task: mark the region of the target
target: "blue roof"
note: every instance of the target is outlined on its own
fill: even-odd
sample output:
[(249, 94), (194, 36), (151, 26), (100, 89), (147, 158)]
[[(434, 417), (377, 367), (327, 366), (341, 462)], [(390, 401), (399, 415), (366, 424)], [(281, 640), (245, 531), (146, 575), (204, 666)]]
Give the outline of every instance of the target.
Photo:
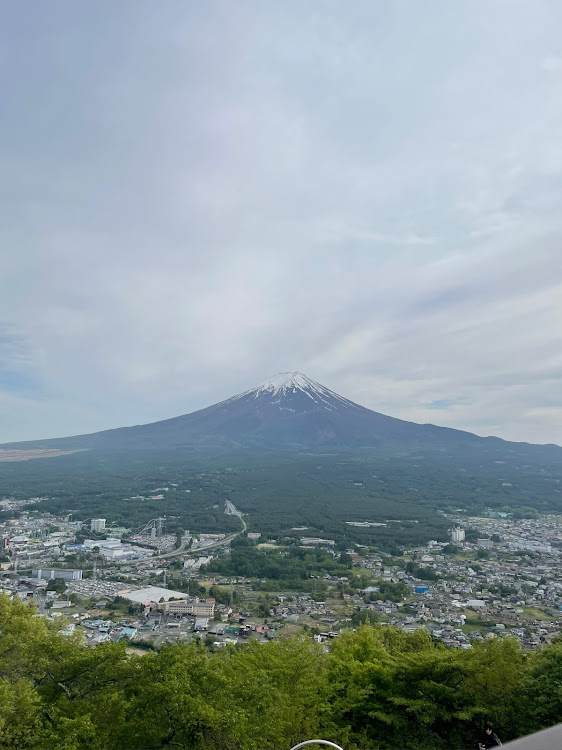
[(128, 627), (123, 627), (121, 633), (121, 637), (125, 637), (129, 638), (133, 637), (136, 633), (138, 631), (134, 628)]

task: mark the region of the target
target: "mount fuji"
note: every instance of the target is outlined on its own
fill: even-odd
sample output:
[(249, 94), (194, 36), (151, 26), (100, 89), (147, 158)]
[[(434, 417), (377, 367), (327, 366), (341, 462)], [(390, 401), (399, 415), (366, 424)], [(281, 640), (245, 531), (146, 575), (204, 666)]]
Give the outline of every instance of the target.
[[(327, 531), (348, 536), (351, 520), (410, 519), (376, 531), (370, 543), (379, 543), (382, 538), (415, 545), (426, 539), (446, 539), (446, 523), (436, 510), (464, 508), (480, 513), (487, 505), (562, 511), (562, 447), (510, 442), (451, 429), (399, 420), (360, 406), (297, 371), (278, 375), (258, 386), (206, 408), (163, 421), (65, 438), (0, 446), (0, 496), (21, 498), (42, 497), (37, 509), (59, 515), (71, 511), (86, 516), (113, 518), (126, 526), (135, 526), (164, 512), (186, 528), (231, 529), (219, 507), (224, 498), (234, 497), (237, 507), (250, 514), (255, 527), (277, 534), (288, 528), (305, 526), (317, 533)], [(152, 497), (155, 486), (167, 490)]]
[(423, 450), (455, 453), (459, 451), (509, 453), (540, 461), (561, 462), (562, 450), (556, 446), (536, 446), (523, 443), (510, 443), (494, 437), (483, 438), (467, 432), (433, 425), (412, 423), (381, 414), (354, 403), (299, 372), (280, 374), (249, 390), (196, 412), (154, 423), (115, 429), (73, 437), (6, 445), (1, 447), (13, 449), (66, 451), (83, 450), (113, 453), (150, 450), (155, 453), (202, 452), (214, 450), (274, 451), (278, 450), (306, 452), (368, 448), (375, 452), (402, 454)]

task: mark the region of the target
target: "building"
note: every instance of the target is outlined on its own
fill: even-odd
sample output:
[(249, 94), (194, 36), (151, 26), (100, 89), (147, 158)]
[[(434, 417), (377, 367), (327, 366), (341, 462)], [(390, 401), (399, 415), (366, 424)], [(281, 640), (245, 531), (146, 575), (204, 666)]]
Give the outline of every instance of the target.
[(67, 580), (82, 580), (82, 569), (44, 568), (32, 569), (32, 576), (40, 580), (50, 580), (54, 579)]
[(522, 539), (518, 539), (508, 542), (508, 548), (513, 550), (546, 553), (552, 552), (552, 546), (548, 543), (544, 543)]
[(215, 601), (210, 602), (195, 600), (189, 601), (183, 600), (181, 601), (169, 601), (163, 604), (163, 609), (170, 614), (183, 615), (191, 615), (200, 618), (210, 618), (214, 616), (215, 606)]
[(475, 609), (481, 608), (485, 608), (486, 606), (486, 601), (477, 599), (469, 599), (466, 606)]
[(166, 602), (171, 598), (178, 599), (187, 599), (188, 594), (160, 587), (150, 586), (141, 589), (125, 592), (120, 594), (126, 599), (137, 604), (141, 604), (147, 606), (160, 603), (161, 601)]
[(124, 527), (113, 527), (106, 529), (107, 537), (110, 538), (118, 538), (120, 539), (128, 533), (128, 529)]
[(213, 557), (211, 556), (202, 556), (195, 558), (187, 558), (184, 562), (183, 568), (197, 570), (203, 565), (208, 565), (212, 561)]
[(477, 546), (480, 548), (485, 549), (489, 549), (493, 548), (494, 544), (494, 542), (490, 539), (483, 539), (479, 538), (477, 541)]
[(306, 546), (314, 546), (323, 547), (321, 546), (330, 547), (335, 547), (335, 541), (326, 539), (316, 538), (309, 538), (303, 537), (305, 538), (301, 538), (301, 545)]
[(465, 541), (465, 529), (458, 527), (451, 530), (451, 538), (453, 543), (461, 543)]
[(91, 520), (90, 530), (94, 532), (99, 533), (105, 531), (106, 519), (100, 518)]
[(257, 540), (261, 537), (261, 533), (257, 532), (248, 532), (247, 537), (250, 540)]
[(127, 544), (122, 544), (119, 538), (107, 538), (105, 539), (88, 539), (84, 540), (80, 548), (91, 551), (97, 549), (101, 555), (107, 558), (112, 559), (131, 557), (139, 557), (146, 556), (149, 552), (145, 549)]

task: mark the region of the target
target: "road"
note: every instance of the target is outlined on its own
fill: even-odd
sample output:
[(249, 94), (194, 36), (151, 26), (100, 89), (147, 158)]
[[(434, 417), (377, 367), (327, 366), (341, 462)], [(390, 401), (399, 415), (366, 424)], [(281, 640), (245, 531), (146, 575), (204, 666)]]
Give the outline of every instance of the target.
[[(247, 530), (247, 525), (242, 514), (234, 505), (230, 500), (225, 500), (225, 514), (237, 516), (241, 522), (242, 528), (240, 531), (233, 533), (216, 542), (212, 542), (204, 546), (200, 546), (193, 550), (193, 552), (203, 552), (229, 543), (238, 536)], [(167, 559), (179, 556), (186, 552), (187, 541), (182, 541), (180, 547), (168, 552), (148, 557), (143, 560), (159, 560)], [(122, 565), (130, 565), (140, 561), (125, 560), (121, 561), (113, 561), (113, 564)]]
[(247, 525), (243, 517), (243, 515), (234, 505), (231, 501), (227, 500), (225, 502), (225, 514), (230, 515), (234, 515), (238, 517), (241, 521), (243, 525), (242, 531), (237, 533), (236, 536), (241, 533), (246, 531)]
[[(209, 550), (229, 543), (238, 536), (247, 530), (247, 525), (242, 514), (234, 505), (230, 500), (225, 500), (225, 514), (237, 516), (241, 520), (242, 528), (240, 531), (233, 533), (216, 542), (213, 542), (201, 547), (197, 547), (193, 552), (200, 552)], [(148, 560), (162, 560), (177, 557), (187, 552), (186, 548), (189, 540), (182, 540), (181, 546), (168, 552), (140, 559), (112, 560), (112, 565), (131, 565)], [(18, 570), (30, 570), (34, 566), (30, 564), (29, 568), (20, 566)]]
[(242, 529), (239, 531), (231, 534), (216, 542), (213, 542), (204, 546), (198, 547), (193, 551), (195, 552), (206, 551), (213, 548), (222, 546), (227, 543), (229, 543), (238, 536), (247, 530), (247, 525), (243, 517), (243, 515), (229, 500), (225, 500), (225, 514), (237, 516), (242, 524)]

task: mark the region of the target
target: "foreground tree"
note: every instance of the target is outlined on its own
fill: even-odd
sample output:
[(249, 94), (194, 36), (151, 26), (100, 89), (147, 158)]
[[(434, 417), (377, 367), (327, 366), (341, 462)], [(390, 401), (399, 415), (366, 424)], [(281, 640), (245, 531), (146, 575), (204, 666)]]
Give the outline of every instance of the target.
[(562, 642), (532, 654), (523, 652), (516, 641), (494, 639), (465, 650), (453, 650), (434, 643), (423, 629), (410, 634), (388, 627), (366, 625), (340, 635), (328, 652), (308, 638), (292, 638), (264, 645), (251, 641), (242, 648), (231, 646), (214, 653), (198, 643), (176, 645), (141, 656), (128, 654), (124, 643), (106, 643), (91, 649), (84, 647), (80, 635), (60, 635), (56, 627), (24, 604), (0, 595), (0, 748), (24, 750), (159, 750), (166, 747), (190, 750), (286, 750), (297, 742), (319, 735), (337, 742), (348, 750), (391, 750), (395, 748), (459, 749), (472, 746), (486, 721), (492, 720), (506, 739), (562, 721)]

